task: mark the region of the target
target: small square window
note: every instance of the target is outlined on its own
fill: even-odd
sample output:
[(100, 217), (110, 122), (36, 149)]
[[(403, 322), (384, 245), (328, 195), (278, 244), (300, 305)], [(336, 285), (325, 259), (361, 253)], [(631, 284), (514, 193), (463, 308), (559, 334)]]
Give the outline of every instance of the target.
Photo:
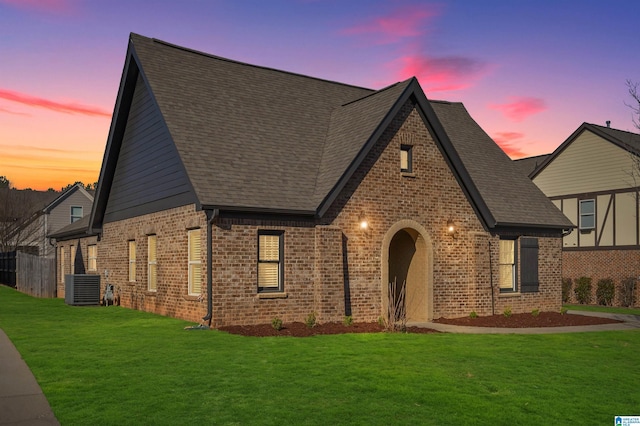
[(595, 199), (590, 199), (586, 200), (580, 200), (580, 219), (579, 228), (582, 230), (589, 230), (595, 228)]
[(411, 173), (412, 171), (412, 146), (406, 145), (402, 145), (400, 153), (400, 162), (401, 168), (400, 166), (402, 172)]
[(83, 207), (81, 206), (72, 206), (71, 209), (71, 223), (72, 223), (81, 219), (82, 219), (83, 215)]

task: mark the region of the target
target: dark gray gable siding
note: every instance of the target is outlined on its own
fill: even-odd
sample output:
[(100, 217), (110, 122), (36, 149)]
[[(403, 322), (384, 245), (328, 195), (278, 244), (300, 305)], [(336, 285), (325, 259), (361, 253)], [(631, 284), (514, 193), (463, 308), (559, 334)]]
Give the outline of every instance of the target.
[(195, 198), (177, 151), (160, 113), (140, 74), (137, 80), (134, 94), (125, 130), (104, 218), (105, 223), (137, 216), (193, 203)]

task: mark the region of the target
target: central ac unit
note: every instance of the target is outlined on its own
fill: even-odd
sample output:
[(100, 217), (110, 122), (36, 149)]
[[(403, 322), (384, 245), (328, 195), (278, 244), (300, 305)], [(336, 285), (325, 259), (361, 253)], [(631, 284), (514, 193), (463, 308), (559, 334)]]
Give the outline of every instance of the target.
[(65, 275), (65, 303), (69, 305), (100, 305), (100, 275), (78, 274), (73, 275)]

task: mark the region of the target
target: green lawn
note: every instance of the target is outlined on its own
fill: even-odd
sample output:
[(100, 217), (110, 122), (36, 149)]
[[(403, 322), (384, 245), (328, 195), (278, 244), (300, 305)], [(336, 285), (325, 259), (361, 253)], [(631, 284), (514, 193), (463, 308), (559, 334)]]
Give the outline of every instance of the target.
[(32, 369), (62, 425), (185, 424), (270, 424), (274, 425), (337, 424), (520, 424), (612, 424), (614, 415), (640, 415), (640, 332), (632, 331), (545, 335), (359, 334), (297, 338), (248, 338), (215, 331), (185, 331), (186, 322), (116, 307), (69, 307), (61, 300), (35, 299), (0, 285), (0, 326), (9, 336)]
[(636, 315), (640, 315), (640, 309), (636, 308), (632, 308), (612, 307), (592, 305), (566, 304), (563, 306), (570, 310), (598, 312), (603, 312), (623, 314)]

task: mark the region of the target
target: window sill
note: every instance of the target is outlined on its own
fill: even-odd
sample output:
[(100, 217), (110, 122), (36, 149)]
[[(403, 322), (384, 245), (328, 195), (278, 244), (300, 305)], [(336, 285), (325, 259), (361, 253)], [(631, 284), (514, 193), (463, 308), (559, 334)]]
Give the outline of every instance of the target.
[(401, 172), (403, 178), (404, 177), (411, 178), (415, 178), (416, 176), (417, 175), (413, 172)]
[(183, 295), (182, 298), (186, 301), (199, 302), (203, 300), (203, 296), (201, 295)]
[(258, 299), (283, 299), (288, 298), (288, 294), (285, 292), (275, 292), (271, 293), (258, 293), (257, 296)]
[(512, 298), (521, 296), (521, 293), (518, 291), (506, 291), (504, 292), (500, 292), (499, 296), (497, 297), (502, 298)]
[(148, 290), (148, 288), (145, 292), (146, 295), (149, 296), (155, 297), (157, 294), (157, 290)]

